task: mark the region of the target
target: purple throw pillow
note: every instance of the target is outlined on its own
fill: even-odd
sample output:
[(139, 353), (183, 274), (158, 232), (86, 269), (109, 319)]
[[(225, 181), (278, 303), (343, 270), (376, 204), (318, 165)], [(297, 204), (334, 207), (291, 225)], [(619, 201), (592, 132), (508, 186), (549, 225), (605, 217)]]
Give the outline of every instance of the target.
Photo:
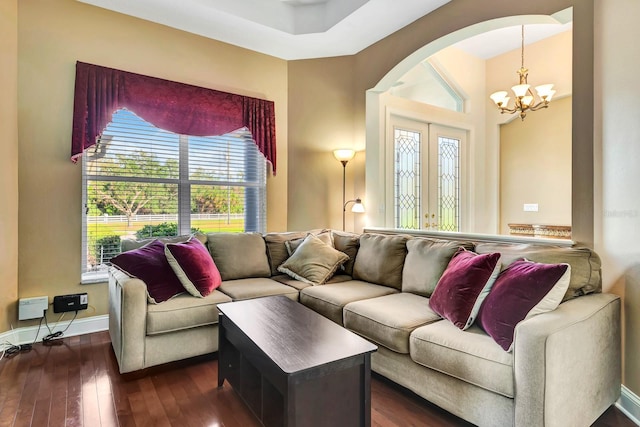
[(208, 295), (221, 284), (221, 276), (207, 248), (197, 239), (192, 238), (188, 241), (183, 243), (168, 243), (165, 247), (165, 255), (170, 265), (185, 289), (192, 295), (198, 297), (204, 297)]
[(532, 262), (525, 260), (517, 260), (507, 267), (498, 277), (491, 291), (484, 301), (478, 314), (477, 323), (506, 351), (510, 351), (513, 344), (516, 325), (521, 321), (540, 313), (556, 310), (568, 288), (570, 279), (570, 266), (566, 264), (544, 264)]
[(183, 292), (184, 288), (169, 264), (165, 255), (165, 244), (161, 241), (157, 239), (140, 248), (122, 253), (111, 259), (111, 263), (115, 265), (132, 276), (139, 278), (146, 284), (150, 302), (155, 303), (159, 303), (167, 300)]
[(453, 256), (437, 284), (434, 291), (429, 300), (430, 308), (442, 317), (447, 319), (459, 328), (464, 330), (471, 326), (483, 300), (487, 295), (497, 276), (500, 269), (499, 261), (500, 253), (492, 253), (479, 255), (473, 252), (460, 248)]

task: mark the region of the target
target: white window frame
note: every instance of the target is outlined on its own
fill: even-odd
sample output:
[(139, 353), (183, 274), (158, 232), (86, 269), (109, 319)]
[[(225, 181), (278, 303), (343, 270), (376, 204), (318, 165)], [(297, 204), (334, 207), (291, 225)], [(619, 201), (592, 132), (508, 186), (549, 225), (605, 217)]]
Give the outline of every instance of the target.
[[(266, 203), (267, 199), (266, 190), (266, 161), (255, 145), (246, 144), (250, 135), (245, 128), (231, 133), (244, 139), (245, 147), (251, 147), (249, 152), (245, 151), (247, 156), (261, 156), (265, 164), (256, 159), (261, 166), (258, 171), (245, 171), (252, 175), (242, 181), (232, 180), (228, 181), (208, 180), (194, 180), (189, 178), (189, 135), (179, 135), (179, 174), (178, 178), (148, 178), (104, 175), (87, 175), (87, 169), (88, 155), (82, 156), (82, 251), (81, 280), (82, 284), (105, 282), (108, 278), (108, 270), (105, 265), (94, 271), (85, 271), (88, 264), (89, 245), (88, 214), (88, 182), (93, 181), (107, 181), (161, 183), (176, 184), (178, 188), (178, 235), (185, 235), (191, 233), (191, 186), (196, 185), (203, 185), (254, 188), (257, 192), (255, 196), (258, 202), (248, 207), (245, 198), (245, 217), (244, 221), (245, 231), (251, 231), (263, 233), (266, 231)], [(247, 218), (253, 211), (255, 218)], [(218, 138), (230, 138), (226, 135)], [(96, 150), (95, 146), (87, 150)]]

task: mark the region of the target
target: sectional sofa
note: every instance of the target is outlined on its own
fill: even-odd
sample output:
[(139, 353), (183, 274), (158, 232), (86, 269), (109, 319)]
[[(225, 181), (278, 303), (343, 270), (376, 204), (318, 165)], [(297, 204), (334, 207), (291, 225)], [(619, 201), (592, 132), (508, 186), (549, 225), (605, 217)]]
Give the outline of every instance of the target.
[[(328, 230), (313, 230), (310, 238), (307, 232), (275, 233), (215, 233), (197, 236), (207, 249), (220, 273), (221, 286), (200, 299), (185, 292), (159, 304), (150, 303), (146, 282), (113, 266), (110, 270), (110, 334), (121, 374), (176, 360), (218, 351), (217, 303), (283, 294), (377, 344), (379, 350), (372, 355), (372, 370), (467, 421), (482, 426), (587, 426), (619, 398), (621, 381), (620, 300), (616, 295), (601, 292), (600, 259), (591, 249), (534, 242), (495, 242), (448, 234), (445, 239), (377, 231), (359, 235)], [(441, 298), (445, 282), (452, 277), (452, 260), (459, 256), (499, 256), (493, 288), (520, 263), (567, 265), (561, 272), (564, 286), (554, 305), (517, 323), (509, 345), (488, 334), (485, 306), (493, 305), (493, 316), (503, 316), (513, 305), (513, 300), (501, 307), (499, 297), (484, 289), (485, 302), (473, 304), (479, 318), (472, 326), (457, 324), (433, 309), (436, 297)], [(306, 257), (322, 254), (332, 258), (330, 267), (315, 271)], [(137, 250), (147, 242), (123, 242), (123, 250)], [(507, 292), (513, 288), (502, 286)]]

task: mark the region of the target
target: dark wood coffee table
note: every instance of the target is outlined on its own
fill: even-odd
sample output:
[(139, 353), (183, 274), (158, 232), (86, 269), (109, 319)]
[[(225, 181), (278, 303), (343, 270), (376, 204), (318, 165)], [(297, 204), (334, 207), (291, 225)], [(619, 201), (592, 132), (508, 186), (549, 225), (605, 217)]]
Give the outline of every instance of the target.
[(227, 380), (265, 426), (370, 426), (370, 354), (377, 350), (376, 346), (306, 307), (283, 296), (274, 296), (217, 305), (220, 311), (218, 381), (218, 388)]

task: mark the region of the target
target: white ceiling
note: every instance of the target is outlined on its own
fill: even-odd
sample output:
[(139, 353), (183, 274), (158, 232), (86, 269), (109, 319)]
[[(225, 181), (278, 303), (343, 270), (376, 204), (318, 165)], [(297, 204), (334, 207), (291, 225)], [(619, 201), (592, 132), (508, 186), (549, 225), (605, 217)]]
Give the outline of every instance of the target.
[[(483, 59), (488, 59), (509, 51), (516, 49), (520, 49), (522, 37), (521, 32), (521, 26), (512, 26), (485, 32), (452, 45), (468, 53)], [(572, 29), (572, 21), (564, 24), (530, 24), (525, 26), (525, 46), (555, 35)]]
[(445, 0), (395, 0), (175, 0), (77, 0), (82, 2), (154, 22), (288, 60), (350, 55), (354, 54), (373, 44), (450, 1)]
[[(399, 6), (399, 0), (161, 0), (77, 0), (82, 2), (168, 26), (287, 60), (329, 57), (355, 54), (452, 0), (402, 0)], [(460, 42), (454, 46), (481, 58), (487, 59), (520, 47), (520, 26), (515, 26), (487, 32)], [(571, 28), (571, 23), (562, 25), (554, 24), (526, 25), (525, 43), (529, 44)]]

